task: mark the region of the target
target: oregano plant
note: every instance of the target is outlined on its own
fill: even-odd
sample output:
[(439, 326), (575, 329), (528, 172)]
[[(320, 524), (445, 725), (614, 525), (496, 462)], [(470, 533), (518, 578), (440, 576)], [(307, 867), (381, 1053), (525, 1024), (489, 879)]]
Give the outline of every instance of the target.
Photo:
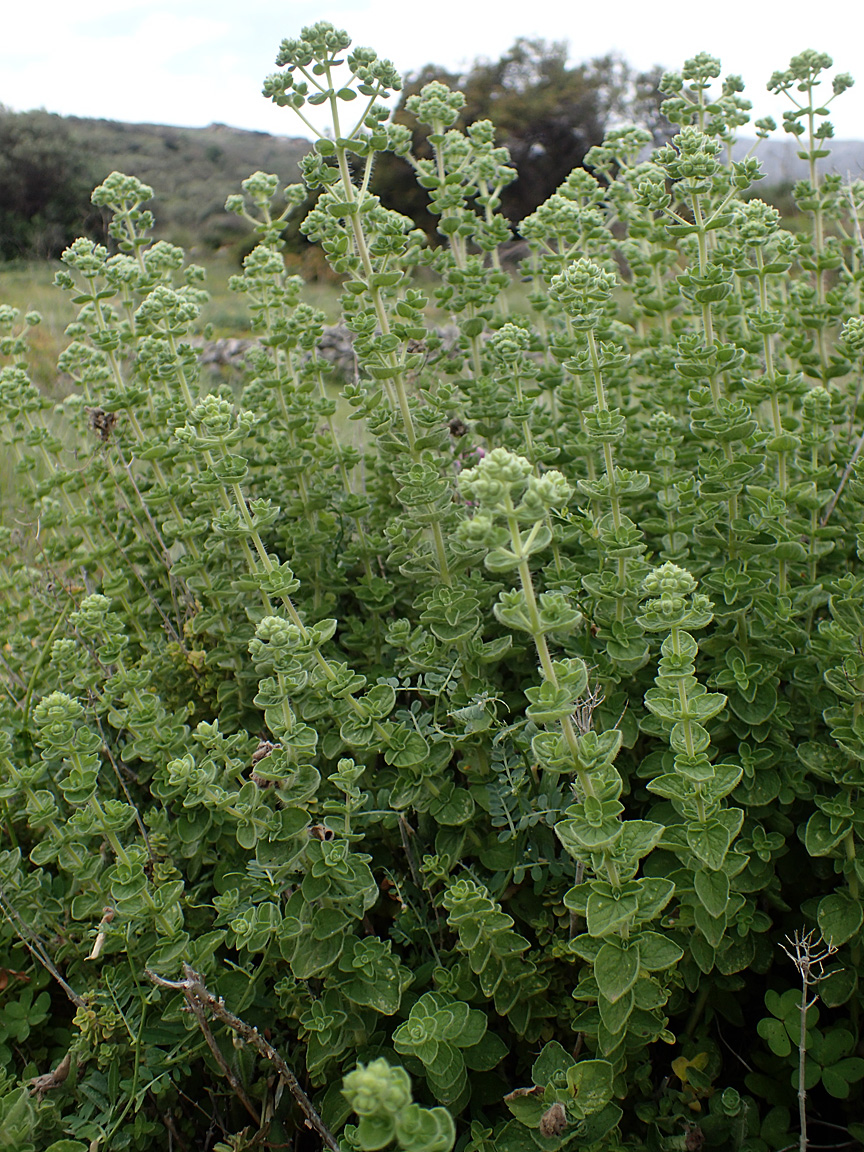
[[(804, 52), (770, 80), (810, 176), (797, 185), (795, 230), (759, 194), (758, 145), (776, 126), (759, 120), (751, 154), (733, 161), (732, 145), (750, 117), (741, 82), (705, 52), (662, 79), (674, 137), (657, 149), (640, 127), (618, 126), (516, 231), (499, 209), (515, 171), (488, 120), (456, 129), (464, 96), (432, 82), (406, 104), (429, 133), (430, 154), (418, 158), (385, 102), (402, 84), (394, 65), (324, 21), (283, 42), (263, 93), (315, 135), (297, 186), (258, 171), (227, 201), (257, 240), (230, 286), (247, 305), (252, 343), (235, 375), (209, 376), (202, 362), (207, 271), (151, 234), (159, 192), (115, 172), (92, 195), (111, 220), (109, 246), (80, 238), (64, 254), (56, 285), (78, 308), (58, 365), (70, 394), (50, 402), (28, 377), (28, 338), (39, 316), (0, 308), (0, 409), (14, 497), (3, 502), (0, 621), (0, 1132), (19, 1149), (304, 1148), (461, 1152), (710, 1148), (767, 1152), (815, 1141), (821, 1123), (861, 1137), (862, 777), (864, 726), (862, 272), (862, 185), (820, 173), (832, 133), (827, 106), (851, 84), (821, 53)], [(284, 227), (312, 197), (300, 227), (338, 277), (350, 372), (323, 355), (325, 320), (283, 260)], [(438, 227), (433, 240), (373, 194), (375, 157), (389, 150), (412, 165)], [(833, 961), (800, 990), (778, 956), (780, 941), (821, 935)], [(330, 129), (318, 130), (308, 107), (328, 109)]]

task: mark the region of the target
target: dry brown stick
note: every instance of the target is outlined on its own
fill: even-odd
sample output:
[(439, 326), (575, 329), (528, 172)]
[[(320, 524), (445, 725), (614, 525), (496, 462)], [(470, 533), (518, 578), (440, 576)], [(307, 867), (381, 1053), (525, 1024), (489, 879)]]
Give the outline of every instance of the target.
[(839, 484), (828, 504), (827, 508), (820, 521), (820, 527), (825, 527), (833, 511), (837, 504), (849, 477), (864, 447), (864, 434), (863, 432), (857, 443), (853, 453), (843, 473)]
[(74, 991), (58, 971), (42, 942), (36, 933), (31, 930), (11, 903), (2, 888), (0, 888), (0, 910), (16, 931), (21, 941), (35, 959), (39, 961), (61, 986), (68, 997), (78, 1008), (87, 1006), (86, 1001)]
[[(180, 622), (180, 613), (174, 587), (176, 578), (171, 575), (172, 562), (169, 551), (164, 541), (156, 523), (137, 485), (129, 462), (127, 462), (119, 445), (115, 445), (120, 459), (139, 500), (141, 506), (156, 538), (163, 555), (163, 560), (169, 580), (169, 589), (179, 631), (172, 629), (175, 633), (175, 639), (184, 647), (182, 637), (182, 626)], [(185, 589), (187, 596), (189, 589)]]
[(67, 1079), (71, 1066), (72, 1054), (70, 1050), (55, 1068), (48, 1073), (29, 1079), (30, 1094), (35, 1095), (41, 1100), (45, 1093), (62, 1085)]
[(423, 889), (423, 884), (417, 871), (409, 837), (416, 835), (413, 829), (404, 816), (400, 813), (398, 819), (398, 825), (403, 847), (409, 866), (412, 878), (418, 889)]
[(186, 1150), (189, 1146), (183, 1139), (178, 1132), (173, 1118), (170, 1112), (166, 1112), (162, 1117), (164, 1123), (172, 1140), (175, 1140), (181, 1149)]
[(260, 1128), (261, 1118), (246, 1094), (244, 1088), (226, 1060), (210, 1030), (202, 1005), (191, 990), (186, 988), (184, 994), (190, 1009), (194, 1016), (215, 1059), (225, 1077), (247, 1111)]
[(182, 992), (200, 1023), (200, 1017), (195, 1008), (207, 1007), (211, 1013), (232, 1029), (246, 1042), (250, 1044), (273, 1065), (282, 1080), (288, 1087), (306, 1117), (306, 1126), (318, 1133), (325, 1145), (333, 1152), (341, 1152), (339, 1144), (324, 1124), (311, 1101), (304, 1091), (297, 1078), (285, 1061), (272, 1045), (253, 1027), (226, 1009), (223, 1000), (214, 996), (206, 987), (201, 976), (188, 965), (183, 963), (184, 979), (177, 981), (167, 980), (151, 970), (146, 968), (147, 977), (156, 985)]

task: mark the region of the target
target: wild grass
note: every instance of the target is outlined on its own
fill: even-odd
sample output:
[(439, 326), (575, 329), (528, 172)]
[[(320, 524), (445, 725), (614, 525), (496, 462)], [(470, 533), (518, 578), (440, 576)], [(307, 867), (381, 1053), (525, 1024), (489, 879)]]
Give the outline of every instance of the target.
[[(75, 317), (76, 311), (68, 296), (54, 286), (55, 273), (63, 266), (59, 261), (32, 261), (0, 264), (0, 303), (16, 307), (22, 312), (35, 311), (41, 314), (42, 322), (30, 337), (31, 367), (34, 381), (50, 397), (60, 399), (70, 391), (69, 382), (57, 373), (57, 358), (70, 341), (64, 332)], [(216, 256), (204, 262), (207, 272), (206, 287), (212, 297), (202, 312), (201, 325), (212, 325), (213, 338), (244, 337), (250, 334), (248, 311), (242, 298), (228, 288), (229, 279), (241, 271), (234, 259)], [(304, 291), (304, 300), (325, 313), (328, 323), (335, 323), (339, 313), (339, 287), (330, 283), (310, 283)]]

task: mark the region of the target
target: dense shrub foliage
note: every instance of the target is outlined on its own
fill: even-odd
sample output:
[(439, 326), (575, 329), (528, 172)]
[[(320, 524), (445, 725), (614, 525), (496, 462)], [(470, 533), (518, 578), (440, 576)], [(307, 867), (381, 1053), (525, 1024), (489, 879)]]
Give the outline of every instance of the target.
[(245, 223), (225, 211), (225, 200), (253, 168), (275, 171), (283, 181), (298, 179), (298, 160), (310, 146), (308, 140), (245, 131), (218, 124), (196, 129), (61, 116), (40, 112), (13, 112), (0, 106), (0, 260), (59, 258), (66, 247), (82, 234), (104, 243), (110, 216), (91, 203), (92, 188), (117, 168), (159, 189), (158, 238), (194, 246), (199, 252), (229, 248), (245, 255), (249, 230)]
[(88, 197), (96, 178), (91, 156), (78, 146), (68, 122), (61, 117), (46, 112), (14, 113), (0, 105), (0, 261), (32, 257), (57, 259), (68, 244), (83, 231), (98, 225)]
[[(862, 775), (864, 760), (864, 578), (862, 574), (862, 184), (818, 177), (829, 132), (820, 84), (831, 59), (808, 51), (771, 78), (812, 173), (795, 191), (811, 228), (794, 236), (753, 192), (759, 158), (730, 163), (728, 145), (748, 112), (736, 77), (712, 92), (720, 63), (704, 54), (662, 81), (676, 139), (641, 160), (647, 132), (617, 128), (522, 226), (527, 301), (518, 311), (497, 251), (510, 232), (496, 208), (513, 172), (487, 121), (452, 131), (462, 97), (434, 82), (407, 103), (429, 132), (435, 155), (413, 162), (447, 244), (433, 249), (408, 218), (382, 208), (367, 187), (376, 154), (408, 151), (409, 135), (378, 101), (400, 84), (392, 65), (322, 23), (283, 43), (267, 95), (301, 114), (306, 103), (331, 105), (334, 129), (303, 162), (304, 190), (256, 172), (228, 206), (254, 220), (260, 240), (233, 285), (246, 299), (256, 340), (238, 386), (203, 379), (194, 344), (204, 276), (175, 246), (149, 240), (151, 189), (116, 172), (96, 190), (117, 252), (76, 240), (57, 279), (80, 308), (59, 366), (78, 391), (55, 411), (26, 376), (27, 318), (2, 310), (2, 426), (22, 493), (3, 530), (0, 925), (0, 1134), (18, 1150), (314, 1147), (482, 1152), (607, 1148), (778, 1150), (800, 1141), (853, 1140), (861, 1113)], [(356, 371), (337, 384), (317, 349), (323, 322), (285, 269), (278, 235), (308, 189), (321, 193), (303, 228), (344, 280), (343, 318), (354, 335)], [(431, 299), (454, 322), (455, 340), (429, 321)]]

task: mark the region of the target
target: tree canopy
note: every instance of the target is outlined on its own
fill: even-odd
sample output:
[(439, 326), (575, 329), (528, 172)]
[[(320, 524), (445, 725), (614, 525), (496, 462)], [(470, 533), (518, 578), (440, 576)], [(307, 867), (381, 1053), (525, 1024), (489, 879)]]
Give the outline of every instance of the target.
[[(415, 156), (430, 155), (423, 130), (406, 110), (406, 101), (430, 82), (436, 80), (463, 92), (466, 101), (457, 125), (462, 128), (479, 119), (490, 119), (498, 130), (498, 142), (508, 147), (518, 177), (502, 194), (502, 212), (515, 224), (551, 195), (573, 168), (581, 165), (590, 147), (601, 143), (607, 129), (617, 122), (632, 122), (647, 128), (656, 136), (663, 136), (666, 126), (659, 109), (663, 98), (657, 89), (662, 69), (639, 74), (618, 56), (612, 54), (570, 66), (567, 42), (521, 38), (497, 61), (478, 59), (463, 76), (430, 64), (407, 78), (394, 119), (412, 128)], [(385, 204), (410, 216), (432, 234), (434, 227), (407, 161), (387, 155), (379, 160), (373, 188)]]
[(81, 149), (63, 118), (43, 111), (16, 113), (0, 105), (0, 259), (57, 257), (69, 243), (92, 223), (93, 209), (90, 200), (95, 175), (88, 154)]

